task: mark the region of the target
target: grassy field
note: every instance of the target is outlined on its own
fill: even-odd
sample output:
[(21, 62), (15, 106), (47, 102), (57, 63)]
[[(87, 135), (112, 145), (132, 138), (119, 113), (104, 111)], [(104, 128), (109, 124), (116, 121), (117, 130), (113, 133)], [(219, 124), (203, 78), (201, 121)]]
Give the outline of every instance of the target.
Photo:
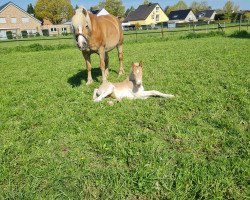
[[(80, 51), (73, 47), (73, 40), (44, 41), (41, 45), (69, 44), (65, 48), (49, 50), (15, 48), (15, 43), (0, 43), (1, 54), (0, 61), (1, 78), (0, 87), (0, 199), (204, 199), (249, 199), (249, 135), (250, 97), (249, 93), (250, 81), (250, 39), (222, 36), (188, 39), (182, 38), (158, 40), (134, 43), (126, 35), (124, 49), (124, 64), (128, 75), (131, 62), (143, 60), (144, 66), (144, 89), (155, 89), (163, 92), (175, 94), (176, 98), (172, 100), (157, 98), (130, 101), (124, 100), (111, 106), (107, 105), (107, 100), (101, 103), (93, 103), (91, 98), (93, 90), (100, 85), (101, 76), (97, 56), (92, 56), (94, 84), (86, 87), (86, 72)], [(117, 77), (118, 63), (117, 52), (113, 50), (110, 54), (110, 81), (121, 81), (127, 76)], [(21, 46), (30, 45), (32, 41), (21, 42)]]

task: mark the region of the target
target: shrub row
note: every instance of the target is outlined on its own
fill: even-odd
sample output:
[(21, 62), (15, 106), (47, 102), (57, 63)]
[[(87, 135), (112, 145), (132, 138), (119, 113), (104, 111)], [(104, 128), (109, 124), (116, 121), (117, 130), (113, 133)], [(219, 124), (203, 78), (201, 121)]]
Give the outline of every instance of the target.
[(210, 37), (221, 36), (225, 36), (225, 32), (219, 31), (210, 31), (212, 32), (204, 33), (190, 33), (184, 36), (181, 36), (181, 39), (190, 39), (199, 38)]
[(75, 46), (73, 45), (63, 44), (62, 46), (61, 44), (57, 45), (42, 45), (37, 43), (26, 46), (18, 46), (11, 48), (0, 48), (0, 53), (4, 53), (17, 52), (29, 52), (44, 51), (59, 50), (64, 49), (75, 48)]

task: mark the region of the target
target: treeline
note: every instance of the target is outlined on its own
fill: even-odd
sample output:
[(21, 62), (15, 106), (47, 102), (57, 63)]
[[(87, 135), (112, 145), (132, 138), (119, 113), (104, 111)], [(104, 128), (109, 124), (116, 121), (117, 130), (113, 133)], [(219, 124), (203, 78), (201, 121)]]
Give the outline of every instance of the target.
[[(46, 19), (50, 20), (52, 23), (57, 24), (63, 22), (64, 20), (68, 20), (73, 16), (74, 10), (78, 8), (78, 4), (74, 7), (73, 7), (70, 0), (37, 0), (35, 6), (31, 4), (28, 5), (27, 10), (28, 13), (35, 15), (35, 17), (41, 20)], [(122, 0), (101, 0), (97, 5), (93, 5), (90, 9), (104, 8), (110, 13), (116, 16), (121, 18), (125, 17), (130, 11), (134, 11), (135, 9), (133, 6), (125, 11), (125, 7), (123, 4)], [(166, 14), (169, 14), (171, 11), (185, 9), (192, 9), (194, 13), (204, 10), (213, 9), (206, 0), (198, 1), (194, 1), (189, 5), (183, 0), (179, 0), (176, 4), (167, 6), (164, 10)], [(225, 4), (223, 8), (217, 10), (218, 16), (221, 19), (233, 20), (237, 16), (236, 14), (239, 10), (239, 6), (235, 4), (232, 0), (228, 0)], [(246, 12), (244, 15), (244, 18), (250, 18), (250, 13)], [(144, 0), (140, 3), (147, 4), (152, 1)], [(154, 1), (157, 2), (157, 0)]]

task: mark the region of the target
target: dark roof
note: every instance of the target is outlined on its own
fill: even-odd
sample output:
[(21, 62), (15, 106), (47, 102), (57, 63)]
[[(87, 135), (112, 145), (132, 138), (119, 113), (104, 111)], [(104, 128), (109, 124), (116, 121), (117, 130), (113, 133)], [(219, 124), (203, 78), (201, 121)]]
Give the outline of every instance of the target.
[(134, 11), (129, 12), (127, 17), (125, 18), (124, 22), (131, 21), (145, 20), (157, 5), (160, 5), (157, 3), (148, 3), (150, 4), (142, 5), (141, 5)]
[(0, 5), (0, 13), (2, 10), (3, 9), (9, 4), (13, 2), (10, 1), (8, 2), (7, 3), (2, 5), (1, 7)]
[(185, 10), (181, 10), (171, 11), (169, 15), (168, 14), (169, 20), (182, 20), (186, 19), (186, 18), (190, 12), (191, 10), (192, 9), (187, 9)]
[(96, 15), (103, 9), (94, 9), (96, 10), (91, 10), (91, 13)]
[(28, 15), (32, 18), (39, 22), (39, 23), (43, 23), (41, 21), (36, 18), (32, 15), (27, 12), (12, 2), (10, 0), (9, 2), (1, 6), (0, 7), (0, 12), (7, 6), (10, 4), (14, 5), (16, 7), (20, 10), (27, 14)]
[(205, 11), (200, 11), (195, 14), (196, 17), (199, 18), (211, 18), (213, 14), (215, 11), (216, 10), (203, 10)]

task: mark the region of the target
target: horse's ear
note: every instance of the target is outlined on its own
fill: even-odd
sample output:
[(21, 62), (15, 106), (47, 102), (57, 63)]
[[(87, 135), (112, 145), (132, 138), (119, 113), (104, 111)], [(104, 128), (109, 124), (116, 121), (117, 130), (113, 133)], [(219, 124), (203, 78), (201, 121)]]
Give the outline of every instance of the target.
[(88, 13), (88, 11), (84, 8), (83, 8), (82, 12), (86, 17)]
[(134, 67), (134, 62), (133, 63), (132, 61), (131, 66)]
[(142, 61), (140, 61), (139, 66), (143, 67), (142, 66)]
[(74, 8), (73, 15), (77, 14), (76, 13), (76, 10)]

